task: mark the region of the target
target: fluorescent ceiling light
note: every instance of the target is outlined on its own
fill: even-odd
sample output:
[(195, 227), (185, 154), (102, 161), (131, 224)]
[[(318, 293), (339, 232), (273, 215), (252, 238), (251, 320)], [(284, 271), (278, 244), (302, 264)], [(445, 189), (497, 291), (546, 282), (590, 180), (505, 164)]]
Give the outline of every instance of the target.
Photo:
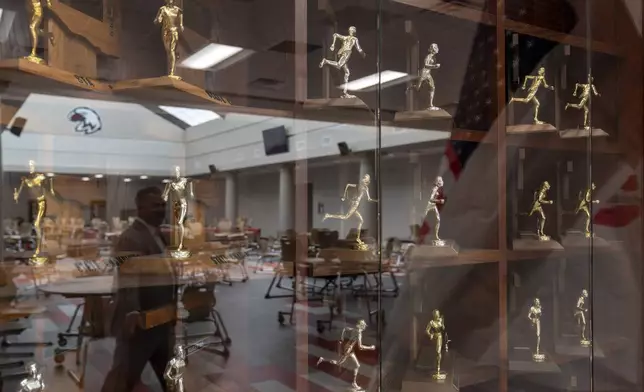
[(95, 178), (100, 179), (104, 177), (104, 175), (102, 174), (95, 174)]
[[(346, 84), (348, 91), (358, 91), (366, 89), (375, 86), (379, 84), (383, 85), (392, 81), (409, 76), (405, 73), (394, 71), (387, 70), (380, 73), (381, 74), (376, 73), (356, 80), (350, 82)], [(344, 89), (344, 84), (340, 87)]]
[(190, 126), (195, 126), (214, 120), (221, 119), (222, 117), (216, 113), (212, 111), (208, 110), (187, 108), (181, 107), (163, 106), (159, 106), (159, 108)]
[(169, 179), (165, 179), (161, 182), (165, 183), (169, 183), (172, 181)]
[(53, 177), (56, 175), (53, 173), (47, 173), (46, 176), (49, 177)]
[(140, 179), (144, 180), (148, 179), (148, 176), (144, 175), (143, 175), (139, 177), (141, 178)]
[(81, 180), (85, 182), (90, 181), (90, 178), (88, 177), (82, 177), (82, 178)]
[(188, 68), (197, 69), (207, 69), (212, 67), (243, 51), (243, 48), (219, 44), (211, 43), (199, 51), (193, 54), (184, 60), (181, 65)]
[(132, 181), (131, 178), (126, 178), (125, 177), (124, 182), (128, 183)]

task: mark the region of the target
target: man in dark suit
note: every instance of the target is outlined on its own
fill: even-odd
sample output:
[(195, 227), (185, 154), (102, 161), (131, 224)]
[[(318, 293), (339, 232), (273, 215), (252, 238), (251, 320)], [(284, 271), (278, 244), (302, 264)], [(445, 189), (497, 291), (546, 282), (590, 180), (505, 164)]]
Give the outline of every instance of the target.
[(123, 262), (118, 269), (115, 278), (116, 294), (112, 330), (117, 339), (112, 368), (106, 378), (101, 392), (131, 392), (138, 382), (145, 366), (149, 360), (161, 384), (166, 388), (163, 375), (167, 363), (172, 357), (175, 336), (174, 332), (177, 289), (175, 275), (171, 262), (168, 258), (163, 257), (166, 241), (159, 229), (165, 218), (166, 206), (160, 190), (154, 186), (140, 190), (136, 195), (137, 217), (131, 226), (121, 235), (116, 247), (116, 252), (132, 252), (142, 257), (130, 258)]

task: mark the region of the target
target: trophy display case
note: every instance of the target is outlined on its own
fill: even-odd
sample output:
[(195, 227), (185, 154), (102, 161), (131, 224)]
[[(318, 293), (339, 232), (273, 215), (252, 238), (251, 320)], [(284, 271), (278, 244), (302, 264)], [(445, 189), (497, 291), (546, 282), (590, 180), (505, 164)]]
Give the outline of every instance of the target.
[[(20, 345), (45, 346), (23, 361), (0, 365), (25, 369), (24, 373), (0, 373), (0, 381), (22, 391), (135, 390), (149, 361), (159, 382), (172, 391), (208, 390), (401, 392), (634, 391), (644, 387), (643, 357), (642, 162), (644, 158), (642, 0), (101, 0), (15, 0), (0, 9), (1, 220), (5, 227), (0, 286), (8, 300), (0, 302), (0, 316)], [(33, 290), (35, 306), (19, 307), (18, 292)], [(215, 330), (196, 334), (191, 326), (204, 321)], [(11, 358), (13, 341), (3, 340), (0, 354)], [(12, 322), (26, 317), (31, 327), (15, 327)], [(36, 336), (49, 342), (23, 342), (25, 336)]]

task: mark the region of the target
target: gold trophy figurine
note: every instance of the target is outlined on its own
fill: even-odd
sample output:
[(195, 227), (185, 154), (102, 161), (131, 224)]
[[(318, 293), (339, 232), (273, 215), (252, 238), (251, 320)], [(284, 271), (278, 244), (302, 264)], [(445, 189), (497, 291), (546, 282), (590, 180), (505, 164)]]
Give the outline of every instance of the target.
[(532, 357), (534, 362), (543, 362), (545, 359), (545, 355), (540, 352), (541, 330), (541, 321), (542, 309), (539, 298), (535, 298), (533, 306), (531, 306), (529, 311), (528, 318), (536, 332), (536, 338), (537, 338), (535, 351)]
[(168, 68), (168, 77), (177, 80), (181, 80), (181, 78), (175, 74), (177, 58), (177, 47), (179, 40), (179, 33), (184, 31), (183, 18), (183, 10), (175, 4), (175, 0), (166, 0), (165, 5), (160, 8), (154, 22), (162, 25), (162, 37), (167, 56)]
[[(38, 37), (45, 34), (41, 26), (44, 18), (42, 0), (26, 0), (26, 5), (28, 13), (30, 16), (29, 28), (31, 40), (31, 50), (30, 55), (25, 57), (26, 60), (39, 64), (44, 64), (45, 60), (37, 56)], [(52, 8), (51, 0), (46, 0), (45, 4), (47, 8)], [(51, 35), (50, 39), (53, 43), (53, 38)]]
[(425, 210), (425, 218), (431, 212), (434, 217), (435, 221), (434, 230), (434, 238), (432, 242), (433, 246), (445, 246), (446, 242), (439, 238), (440, 220), (440, 214), (438, 210), (438, 204), (444, 204), (445, 200), (439, 198), (442, 189), (444, 184), (442, 177), (438, 176), (435, 180), (434, 184), (432, 188), (427, 206)]
[(357, 193), (350, 199), (349, 210), (344, 214), (325, 214), (323, 220), (330, 219), (335, 219), (346, 220), (355, 215), (358, 220), (357, 236), (358, 248), (361, 250), (365, 250), (369, 247), (360, 239), (361, 229), (364, 222), (362, 217), (358, 210), (363, 197), (366, 195), (368, 201), (373, 202), (377, 202), (377, 200), (371, 198), (369, 193), (370, 175), (365, 174), (359, 185), (353, 184), (347, 184), (345, 188), (344, 194), (341, 200), (346, 201), (347, 193), (349, 188), (357, 188)]
[(27, 366), (27, 370), (28, 376), (20, 382), (20, 384), (18, 392), (41, 392), (45, 391), (45, 384), (41, 373), (39, 369), (37, 364), (32, 363)]
[(534, 195), (534, 199), (531, 210), (528, 216), (531, 216), (536, 213), (537, 215), (537, 236), (540, 241), (549, 241), (550, 237), (544, 234), (544, 230), (546, 219), (543, 209), (543, 204), (553, 204), (553, 200), (547, 200), (547, 192), (550, 188), (550, 184), (545, 180), (542, 185), (538, 191)]
[(590, 73), (588, 76), (587, 84), (576, 83), (574, 91), (572, 96), (577, 96), (578, 89), (581, 88), (581, 93), (579, 96), (580, 101), (576, 104), (572, 103), (567, 103), (565, 107), (566, 111), (570, 107), (584, 111), (584, 129), (590, 130), (589, 115), (589, 109), (588, 104), (591, 95), (591, 91), (596, 96), (600, 96), (595, 87), (593, 83), (593, 78)]
[(352, 388), (353, 391), (364, 391), (357, 383), (357, 377), (360, 365), (355, 353), (356, 349), (365, 350), (375, 350), (375, 346), (366, 346), (362, 344), (362, 335), (367, 326), (366, 322), (363, 320), (359, 320), (355, 328), (345, 327), (342, 332), (340, 341), (338, 342), (339, 354), (339, 360), (328, 360), (322, 357), (321, 356), (317, 362), (318, 367), (323, 362), (327, 362), (339, 366), (343, 365), (349, 358), (354, 365)]
[(320, 69), (327, 65), (331, 66), (344, 72), (344, 81), (342, 98), (355, 98), (355, 95), (348, 94), (347, 89), (350, 73), (348, 62), (351, 56), (354, 46), (363, 57), (367, 56), (362, 49), (356, 36), (357, 29), (352, 25), (348, 31), (348, 35), (344, 36), (336, 33), (333, 34), (333, 41), (330, 50), (335, 52), (335, 44), (338, 39), (342, 42), (337, 54), (340, 60), (334, 61), (323, 58), (319, 65)]
[(184, 392), (183, 375), (186, 364), (186, 354), (183, 345), (177, 344), (174, 349), (175, 353), (174, 357), (167, 364), (164, 374), (166, 385), (168, 392)]
[(429, 47), (429, 53), (426, 57), (424, 61), (424, 67), (421, 71), (420, 78), (416, 84), (412, 84), (411, 88), (415, 88), (419, 92), (424, 83), (427, 83), (429, 90), (429, 106), (426, 110), (439, 110), (441, 109), (435, 106), (434, 105), (435, 85), (434, 80), (431, 73), (432, 70), (440, 68), (440, 64), (436, 63), (436, 56), (439, 51), (438, 45), (434, 43)]
[(433, 380), (441, 381), (445, 380), (447, 376), (446, 372), (441, 371), (442, 356), (443, 348), (446, 354), (449, 348), (448, 347), (449, 341), (445, 326), (444, 318), (436, 308), (433, 312), (433, 319), (429, 321), (426, 328), (426, 332), (430, 340), (435, 341), (436, 353), (436, 369), (432, 376)]
[(587, 239), (594, 235), (591, 232), (591, 220), (590, 207), (591, 203), (594, 204), (598, 204), (600, 200), (592, 200), (592, 193), (596, 188), (595, 184), (591, 183), (591, 187), (584, 192), (580, 192), (578, 205), (575, 211), (576, 214), (583, 212), (586, 218), (585, 231), (584, 233)]
[(534, 106), (534, 116), (533, 120), (534, 124), (543, 124), (545, 123), (538, 118), (539, 113), (540, 103), (536, 96), (539, 89), (542, 86), (551, 90), (554, 90), (554, 87), (547, 84), (545, 77), (545, 68), (541, 67), (538, 71), (538, 76), (530, 75), (526, 76), (521, 89), (525, 90), (528, 80), (533, 80), (528, 90), (528, 94), (525, 98), (521, 98), (513, 97), (510, 101), (511, 104), (513, 102), (528, 103), (532, 102)]
[(591, 345), (591, 341), (587, 338), (586, 333), (586, 316), (588, 309), (586, 305), (586, 301), (588, 297), (588, 292), (584, 289), (578, 299), (574, 313), (575, 318), (580, 330), (580, 345), (583, 347), (588, 347)]
[(174, 248), (170, 252), (173, 258), (178, 259), (184, 259), (190, 257), (191, 253), (186, 249), (183, 246), (185, 231), (184, 221), (186, 217), (188, 208), (187, 201), (187, 196), (194, 200), (194, 190), (193, 183), (186, 178), (181, 176), (180, 167), (176, 166), (175, 169), (175, 179), (167, 184), (163, 193), (163, 199), (167, 201), (171, 190), (174, 194), (174, 198), (172, 207), (176, 225), (178, 228), (179, 243), (175, 250)]
[(36, 248), (33, 255), (30, 259), (31, 263), (40, 266), (44, 264), (48, 261), (48, 257), (43, 254), (43, 233), (42, 224), (44, 216), (46, 212), (46, 199), (47, 191), (45, 187), (45, 182), (49, 182), (49, 190), (52, 196), (55, 196), (52, 179), (48, 179), (44, 174), (35, 172), (35, 161), (29, 160), (29, 166), (30, 174), (26, 177), (22, 177), (20, 187), (14, 190), (14, 201), (17, 203), (24, 186), (26, 186), (36, 195), (37, 207), (37, 212), (33, 223), (36, 234)]

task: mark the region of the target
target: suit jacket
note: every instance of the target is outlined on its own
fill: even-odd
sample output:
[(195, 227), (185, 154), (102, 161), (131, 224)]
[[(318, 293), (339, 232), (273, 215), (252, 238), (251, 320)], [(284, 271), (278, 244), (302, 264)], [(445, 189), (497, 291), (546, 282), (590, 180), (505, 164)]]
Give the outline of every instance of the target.
[[(117, 336), (121, 336), (126, 315), (132, 312), (143, 312), (176, 303), (176, 295), (177, 291), (176, 278), (170, 260), (163, 255), (164, 251), (159, 245), (146, 225), (137, 219), (120, 237), (115, 250), (119, 253), (134, 253), (139, 256), (127, 259), (117, 269), (114, 283), (116, 291), (114, 313), (112, 323), (112, 332)], [(161, 236), (163, 242), (167, 243), (166, 239)]]

